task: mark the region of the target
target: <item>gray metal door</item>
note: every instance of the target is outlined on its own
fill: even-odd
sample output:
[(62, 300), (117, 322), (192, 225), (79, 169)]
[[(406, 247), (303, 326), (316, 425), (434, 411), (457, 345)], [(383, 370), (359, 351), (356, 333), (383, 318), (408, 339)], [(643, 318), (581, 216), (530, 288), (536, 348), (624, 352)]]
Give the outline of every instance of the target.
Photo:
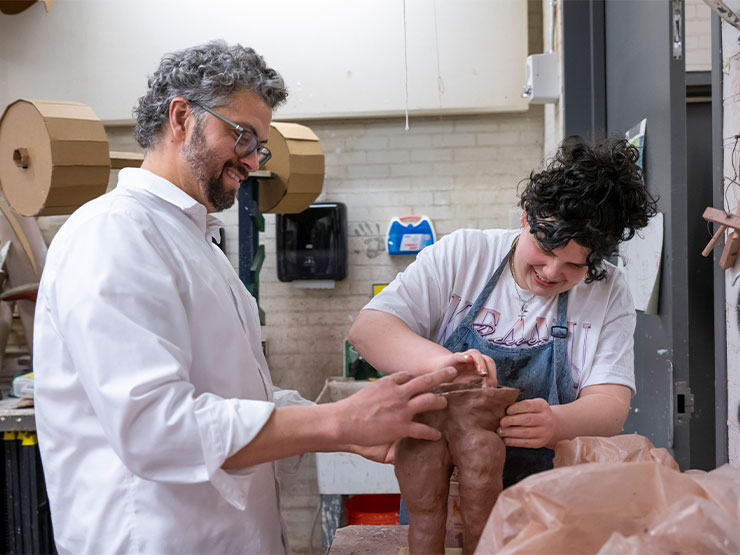
[(607, 133), (623, 133), (643, 118), (647, 118), (645, 161), (646, 181), (651, 192), (660, 196), (659, 206), (664, 218), (664, 238), (658, 315), (639, 314), (635, 340), (635, 369), (638, 391), (625, 431), (636, 431), (649, 437), (656, 446), (671, 448), (681, 467), (688, 467), (688, 426), (684, 418), (674, 417), (678, 409), (687, 410), (685, 394), (682, 407), (677, 406), (680, 399), (674, 384), (689, 384), (687, 232), (686, 133), (685, 69), (682, 44), (674, 51), (676, 39), (681, 40), (681, 21), (676, 21), (674, 10), (682, 8), (682, 3), (669, 0), (620, 0), (605, 2), (606, 99)]
[[(664, 239), (660, 283), (659, 312), (656, 316), (639, 313), (635, 338), (635, 367), (637, 390), (624, 432), (637, 432), (648, 437), (656, 446), (670, 449), (683, 469), (689, 466), (689, 426), (687, 418), (692, 399), (681, 390), (689, 385), (689, 320), (687, 246), (686, 86), (682, 38), (682, 3), (671, 0), (617, 0), (580, 2), (566, 0), (563, 5), (566, 133), (587, 134), (594, 138), (605, 135), (620, 135), (646, 117), (647, 124), (644, 166), (649, 190), (660, 197), (659, 208), (664, 218)], [(576, 104), (568, 102), (569, 91), (583, 91), (584, 87), (591, 91)]]

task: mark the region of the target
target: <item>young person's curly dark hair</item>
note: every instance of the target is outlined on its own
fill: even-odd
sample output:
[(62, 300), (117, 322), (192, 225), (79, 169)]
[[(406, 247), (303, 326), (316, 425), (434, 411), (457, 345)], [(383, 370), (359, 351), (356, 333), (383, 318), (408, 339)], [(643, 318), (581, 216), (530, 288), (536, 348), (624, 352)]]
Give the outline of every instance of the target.
[(571, 240), (589, 249), (586, 284), (606, 278), (606, 270), (601, 263), (606, 258), (616, 253), (618, 244), (633, 237), (637, 230), (647, 225), (648, 219), (657, 213), (657, 200), (647, 190), (638, 163), (639, 151), (623, 139), (607, 139), (591, 148), (580, 137), (570, 137), (563, 142), (554, 157), (543, 171), (531, 173), (521, 194), (519, 205), (524, 209), (528, 223), (541, 248), (547, 252), (564, 246)]

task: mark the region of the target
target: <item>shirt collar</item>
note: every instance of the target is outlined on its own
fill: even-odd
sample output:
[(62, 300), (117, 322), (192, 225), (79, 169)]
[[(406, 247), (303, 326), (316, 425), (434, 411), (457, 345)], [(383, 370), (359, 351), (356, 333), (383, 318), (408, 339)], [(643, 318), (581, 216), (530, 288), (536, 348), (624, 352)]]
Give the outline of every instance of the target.
[(133, 190), (144, 190), (169, 203), (181, 209), (201, 230), (209, 241), (213, 239), (220, 240), (219, 228), (223, 227), (222, 221), (212, 214), (208, 214), (205, 206), (197, 201), (171, 182), (147, 170), (139, 168), (123, 168), (119, 173), (117, 188)]

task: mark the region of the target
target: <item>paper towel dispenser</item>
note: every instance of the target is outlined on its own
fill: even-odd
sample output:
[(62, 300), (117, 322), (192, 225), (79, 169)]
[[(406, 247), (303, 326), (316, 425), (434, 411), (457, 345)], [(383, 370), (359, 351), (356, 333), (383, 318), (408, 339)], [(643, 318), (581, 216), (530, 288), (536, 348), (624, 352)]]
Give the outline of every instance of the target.
[(277, 271), (279, 281), (308, 280), (343, 280), (346, 275), (347, 241), (346, 228), (346, 206), (342, 203), (315, 203), (302, 212), (295, 214), (280, 214), (276, 216)]

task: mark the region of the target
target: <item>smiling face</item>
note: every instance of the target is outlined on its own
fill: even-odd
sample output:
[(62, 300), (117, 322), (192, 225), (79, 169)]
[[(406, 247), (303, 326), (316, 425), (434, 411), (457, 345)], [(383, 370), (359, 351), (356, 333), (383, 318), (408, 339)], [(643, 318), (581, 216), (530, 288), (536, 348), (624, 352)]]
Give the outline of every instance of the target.
[(570, 289), (585, 279), (587, 271), (587, 257), (589, 253), (588, 249), (572, 240), (563, 247), (555, 249), (550, 253), (543, 250), (530, 230), (529, 226), (523, 217), (522, 226), (522, 231), (519, 237), (513, 259), (514, 273), (519, 286), (540, 296), (553, 296)]
[[(249, 173), (259, 169), (258, 155), (255, 151), (239, 159), (234, 151), (234, 145), (239, 134), (237, 130), (216, 117), (205, 112), (194, 125), (189, 139), (183, 146), (183, 156), (189, 165), (196, 183), (189, 192), (197, 200), (206, 206), (209, 213), (225, 210), (233, 205), (242, 179), (246, 179)], [(267, 140), (273, 110), (260, 98), (250, 91), (240, 91), (233, 94), (226, 106), (215, 108), (224, 116), (254, 134), (263, 145)]]

